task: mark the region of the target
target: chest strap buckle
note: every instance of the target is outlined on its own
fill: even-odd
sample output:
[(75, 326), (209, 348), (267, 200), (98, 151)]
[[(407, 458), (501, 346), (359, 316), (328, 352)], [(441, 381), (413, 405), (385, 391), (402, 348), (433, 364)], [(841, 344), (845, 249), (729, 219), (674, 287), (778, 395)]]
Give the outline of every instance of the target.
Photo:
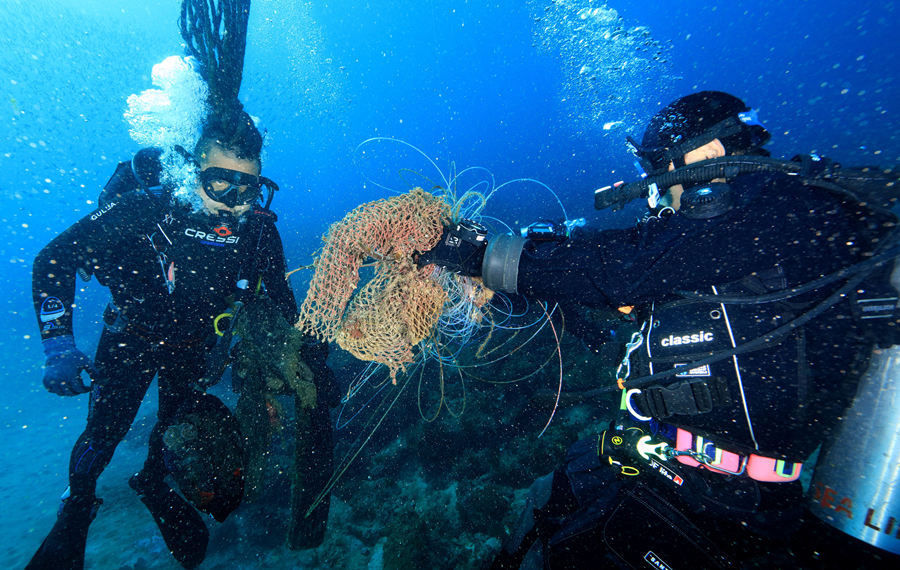
[(645, 388), (633, 397), (639, 409), (643, 414), (659, 419), (664, 419), (676, 414), (681, 415), (695, 415), (709, 412), (715, 408), (730, 403), (726, 379), (718, 377), (695, 379), (688, 380), (667, 386), (653, 386)]

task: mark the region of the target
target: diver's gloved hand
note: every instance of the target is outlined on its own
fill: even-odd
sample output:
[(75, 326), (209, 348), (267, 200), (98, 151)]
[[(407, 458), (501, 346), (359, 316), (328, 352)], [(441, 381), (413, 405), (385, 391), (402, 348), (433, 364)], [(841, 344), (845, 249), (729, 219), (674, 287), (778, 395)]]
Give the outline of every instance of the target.
[(55, 394), (63, 396), (73, 396), (91, 391), (91, 385), (83, 382), (81, 375), (81, 371), (87, 371), (90, 376), (96, 377), (96, 372), (93, 367), (91, 360), (75, 346), (74, 337), (70, 335), (62, 335), (43, 340), (42, 343), (45, 355), (45, 361), (43, 383), (47, 390)]
[(417, 260), (417, 266), (422, 267), (429, 264), (434, 264), (454, 273), (459, 273), (470, 276), (481, 276), (482, 263), (487, 245), (486, 237), (487, 231), (485, 227), (471, 220), (462, 220), (458, 223), (452, 224), (445, 229), (437, 245), (429, 251), (421, 254)]
[(328, 344), (308, 337), (300, 349), (300, 356), (313, 373), (313, 381), (316, 387), (317, 395), (317, 405), (326, 405), (329, 409), (339, 405), (343, 394), (335, 381), (335, 375), (327, 363), (329, 348)]

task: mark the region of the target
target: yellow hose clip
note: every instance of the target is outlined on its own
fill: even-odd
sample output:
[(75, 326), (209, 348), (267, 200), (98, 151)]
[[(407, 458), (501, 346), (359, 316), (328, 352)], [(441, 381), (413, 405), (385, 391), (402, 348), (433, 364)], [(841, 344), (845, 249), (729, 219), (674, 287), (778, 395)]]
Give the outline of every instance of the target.
[(224, 331), (219, 329), (219, 322), (224, 318), (233, 318), (233, 313), (226, 311), (216, 316), (213, 321), (214, 331), (217, 336), (224, 336)]

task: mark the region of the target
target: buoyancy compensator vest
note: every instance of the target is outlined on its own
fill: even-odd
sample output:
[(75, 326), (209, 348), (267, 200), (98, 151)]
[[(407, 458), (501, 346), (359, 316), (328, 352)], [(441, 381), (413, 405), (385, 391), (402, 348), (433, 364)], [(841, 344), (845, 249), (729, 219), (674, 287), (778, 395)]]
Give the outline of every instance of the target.
[[(709, 355), (726, 353), (766, 333), (796, 316), (796, 307), (786, 302), (763, 304), (733, 304), (684, 299), (650, 307), (646, 318), (643, 347), (632, 356), (640, 375), (655, 375), (678, 368), (676, 372), (639, 387), (626, 383), (628, 408), (634, 418), (642, 421), (659, 420), (716, 440), (716, 444), (736, 451), (757, 452), (784, 457), (780, 443), (784, 435), (766, 426), (773, 423), (784, 424), (784, 417), (796, 414), (806, 404), (796, 379), (803, 376), (806, 359), (803, 353), (802, 331), (795, 331), (768, 344), (761, 355), (753, 355), (753, 366), (745, 367), (745, 355), (734, 355), (703, 363)], [(710, 295), (756, 295), (784, 288), (784, 276), (779, 266), (770, 270), (725, 286), (711, 288)], [(759, 358), (765, 359), (764, 373), (760, 373)], [(777, 422), (765, 421), (777, 417)]]
[[(811, 511), (822, 520), (849, 535), (894, 554), (900, 554), (900, 483), (895, 470), (900, 461), (900, 376), (900, 271), (896, 262), (897, 237), (892, 234), (871, 259), (803, 286), (786, 289), (777, 271), (712, 290), (712, 295), (698, 295), (651, 309), (645, 328), (643, 358), (635, 361), (645, 376), (634, 383), (642, 388), (630, 390), (626, 400), (634, 418), (660, 420), (716, 441), (714, 445), (748, 452), (757, 451), (773, 457), (786, 457), (778, 445), (782, 430), (792, 422), (803, 428), (809, 406), (804, 397), (804, 378), (808, 378), (804, 324), (844, 298), (848, 300), (848, 312), (875, 347), (866, 372), (861, 375), (855, 398), (843, 414), (835, 436), (827, 439), (816, 467), (810, 491)], [(803, 305), (794, 301), (800, 294), (814, 290), (839, 277), (847, 280), (824, 300)]]

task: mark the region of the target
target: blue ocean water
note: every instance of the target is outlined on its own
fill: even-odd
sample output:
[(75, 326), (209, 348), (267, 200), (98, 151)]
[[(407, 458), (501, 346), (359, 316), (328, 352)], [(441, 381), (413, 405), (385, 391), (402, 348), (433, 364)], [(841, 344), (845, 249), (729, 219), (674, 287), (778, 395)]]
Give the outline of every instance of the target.
[[(389, 195), (381, 186), (405, 191), (402, 169), (417, 171), (430, 181), (440, 178), (429, 163), (400, 144), (376, 142), (358, 146), (372, 137), (390, 137), (416, 145), (446, 173), (469, 166), (485, 166), (499, 182), (521, 178), (539, 179), (556, 192), (571, 218), (584, 216), (592, 223), (611, 225), (623, 222), (592, 210), (592, 189), (636, 174), (624, 144), (625, 135), (639, 137), (647, 118), (668, 101), (695, 90), (716, 89), (735, 93), (754, 107), (773, 136), (772, 155), (786, 156), (814, 150), (848, 164), (896, 165), (900, 160), (899, 12), (896, 2), (819, 0), (698, 2), (634, 1), (551, 0), (478, 2), (436, 0), (426, 3), (254, 0), (241, 98), (250, 113), (260, 117), (268, 133), (264, 173), (281, 184), (275, 204), (290, 266), (309, 264), (327, 226), (358, 204)], [(61, 492), (71, 443), (83, 426), (87, 400), (50, 396), (40, 384), (42, 359), (30, 297), (30, 261), (48, 240), (88, 211), (116, 164), (137, 150), (122, 117), (128, 95), (150, 88), (151, 66), (183, 50), (177, 29), (178, 1), (4, 0), (0, 5), (0, 193), (3, 240), (0, 246), (5, 305), (0, 315), (0, 377), (5, 395), (0, 412), (5, 467), (0, 473), (0, 509), (7, 517), (0, 566), (22, 567), (49, 528)], [(510, 186), (490, 204), (490, 212), (516, 226), (560, 212), (547, 191), (525, 183)], [(79, 294), (78, 343), (89, 350), (100, 333), (99, 313), (107, 293), (92, 282)], [(139, 445), (117, 454), (107, 480), (110, 494), (126, 496), (122, 474), (140, 461)], [(92, 531), (90, 548), (132, 548), (109, 532)], [(109, 518), (100, 531), (128, 526), (128, 516)], [(299, 274), (293, 285), (302, 292), (306, 276)]]

